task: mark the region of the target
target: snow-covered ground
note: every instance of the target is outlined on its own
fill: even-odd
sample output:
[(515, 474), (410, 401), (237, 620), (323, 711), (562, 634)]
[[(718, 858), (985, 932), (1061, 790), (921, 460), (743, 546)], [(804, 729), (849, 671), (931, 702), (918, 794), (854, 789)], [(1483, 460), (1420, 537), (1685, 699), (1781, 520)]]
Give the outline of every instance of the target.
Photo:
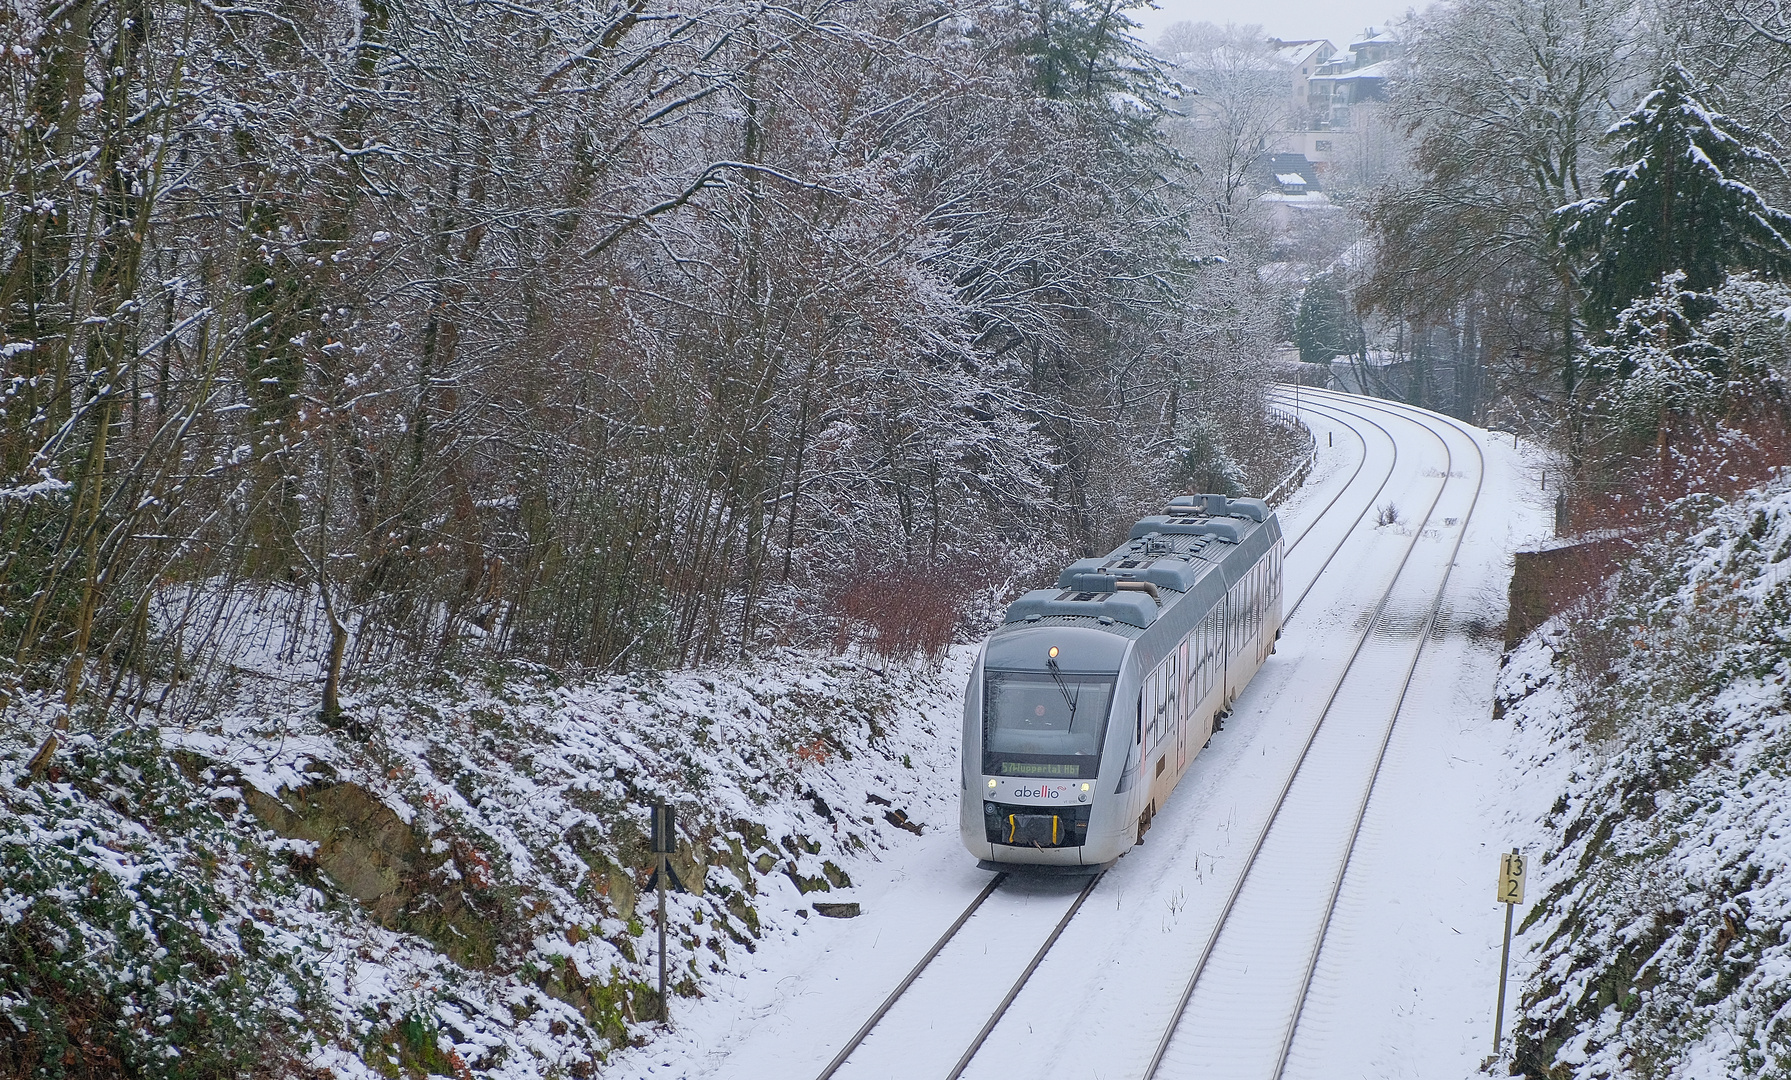
[[(58, 866), (40, 883), (0, 882), (0, 931), (83, 942), (82, 985), (148, 1010), (169, 991), (140, 981), (130, 936), (174, 918), (144, 867), (178, 873), (221, 918), (189, 952), (201, 963), (252, 968), (293, 1060), (342, 1078), (447, 1071), (529, 1080), (552, 1075), (733, 1080), (816, 1076), (988, 880), (957, 842), (957, 748), (962, 688), (975, 650), (962, 646), (934, 666), (792, 652), (743, 668), (562, 685), (547, 672), (467, 671), (369, 689), (347, 703), (366, 738), (318, 724), (311, 688), (244, 668), (227, 709), (129, 732), (181, 761), (150, 776), (127, 738), (78, 735), (47, 781), (14, 787), (51, 706), (0, 736), (0, 855), (23, 865)], [(1489, 1050), (1502, 909), (1491, 898), (1496, 851), (1530, 841), (1560, 784), (1518, 782), (1531, 759), (1507, 755), (1509, 725), (1489, 718), (1510, 555), (1548, 516), (1534, 466), (1499, 438), (1384, 402), (1302, 391), (1300, 411), (1317, 436), (1318, 465), (1281, 512), (1289, 543), (1286, 601), (1295, 608), (1279, 648), (1138, 847), (1106, 874), (964, 1075), (1141, 1076), (1281, 788), (1389, 582), (1397, 585), (1347, 678), (1171, 1046), (1162, 1076), (1224, 1061), (1227, 1076), (1265, 1073), (1288, 1022), (1383, 729), (1445, 570), (1449, 586), (1388, 745), (1291, 1048), (1289, 1076), (1468, 1076)], [(947, 1074), (1077, 893), (1080, 881), (1008, 881), (841, 1069), (841, 1078)], [(654, 937), (642, 896), (645, 805), (661, 797), (681, 805), (682, 872), (704, 882), (704, 895), (673, 897), (671, 1026), (650, 1019)], [(50, 912), (41, 902), (101, 873), (115, 891)], [(234, 1000), (197, 986), (194, 1016)], [(858, 904), (856, 918), (825, 917), (819, 904)], [(352, 844), (316, 832), (340, 818)], [(8, 1016), (30, 1002), (0, 997)]]
[(1682, 502), (1683, 525), (1638, 538), (1635, 554), (1589, 609), (1567, 609), (1515, 649), (1499, 680), (1499, 698), (1515, 728), (1514, 761), (1539, 792), (1557, 797), (1544, 811), (1510, 818), (1532, 852), (1533, 925), (1519, 938), (1517, 958), (1527, 977), (1518, 1014), (1522, 1065), (1535, 1073), (1589, 1078), (1633, 1076), (1678, 1080), (1791, 1076), (1791, 725), (1791, 473), (1727, 501), (1703, 494)]
[[(1140, 1076), (1270, 807), (1361, 630), (1409, 546), (1414, 552), (1382, 622), (1345, 685), (1318, 757), (1353, 754), (1352, 765), (1313, 795), (1293, 836), (1312, 841), (1239, 904), (1258, 927), (1235, 956), (1217, 952), (1178, 1037), (1196, 1049), (1170, 1055), (1161, 1075), (1192, 1075), (1195, 1060), (1243, 1063), (1262, 1056), (1262, 1031), (1284, 1025), (1311, 945), (1368, 771), (1357, 745), (1390, 708), (1479, 480), (1479, 502), (1456, 559), (1439, 619), (1402, 708), (1318, 965), (1287, 1070), (1294, 1076), (1468, 1076), (1489, 1052), (1503, 908), (1492, 899), (1496, 852), (1511, 845), (1510, 816), (1529, 808), (1506, 750), (1508, 728), (1489, 716), (1511, 553), (1546, 521), (1542, 496), (1530, 494), (1536, 469), (1498, 437), (1385, 403), (1306, 394), (1304, 416), (1318, 437), (1320, 462), (1307, 486), (1280, 510), (1290, 539), (1287, 599), (1301, 602), (1275, 655), (1154, 824), (1148, 840), (1108, 873), (966, 1071), (966, 1075)], [(987, 881), (956, 843), (953, 772), (937, 774), (926, 835), (853, 874), (862, 918), (811, 921), (797, 934), (761, 946), (754, 965), (677, 1019), (676, 1030), (614, 1060), (605, 1075), (631, 1077), (795, 1078), (817, 1074)], [(1076, 893), (1078, 882), (1004, 884), (840, 1071), (839, 1076), (946, 1075)], [(1410, 525), (1441, 492), (1433, 519), (1413, 545)], [(1403, 523), (1377, 527), (1376, 510), (1391, 503)], [(939, 716), (941, 737), (954, 737), (950, 715)]]

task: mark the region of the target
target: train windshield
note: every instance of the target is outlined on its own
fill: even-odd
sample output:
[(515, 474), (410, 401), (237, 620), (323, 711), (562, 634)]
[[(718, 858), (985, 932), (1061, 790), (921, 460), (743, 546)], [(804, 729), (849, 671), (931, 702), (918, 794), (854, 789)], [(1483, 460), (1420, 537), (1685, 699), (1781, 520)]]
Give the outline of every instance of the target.
[(1066, 673), (989, 671), (985, 673), (983, 769), (987, 775), (1092, 779), (1096, 776), (1116, 677)]

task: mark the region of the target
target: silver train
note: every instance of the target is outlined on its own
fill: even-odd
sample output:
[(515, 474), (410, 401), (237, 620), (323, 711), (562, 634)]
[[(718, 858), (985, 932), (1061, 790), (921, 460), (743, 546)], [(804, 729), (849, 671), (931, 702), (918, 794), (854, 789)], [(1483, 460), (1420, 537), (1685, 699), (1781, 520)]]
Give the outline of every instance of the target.
[(1004, 624), (983, 645), (967, 687), (963, 736), (961, 838), (984, 867), (1103, 868), (1142, 840), (1153, 818), (1244, 687), (1272, 652), (1281, 627), (1283, 538), (1277, 518), (1261, 500), (1208, 494), (1177, 497), (1164, 512), (1133, 525), (1128, 542), (1102, 558), (1081, 559), (1061, 572), (1057, 588), (1029, 591), (1007, 609)]

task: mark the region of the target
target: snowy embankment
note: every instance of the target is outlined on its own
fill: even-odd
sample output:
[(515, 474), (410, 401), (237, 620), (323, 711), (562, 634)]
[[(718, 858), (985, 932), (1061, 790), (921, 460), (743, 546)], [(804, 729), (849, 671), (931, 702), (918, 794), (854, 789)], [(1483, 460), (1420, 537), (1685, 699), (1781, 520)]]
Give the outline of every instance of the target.
[(1548, 622), (1510, 655), (1499, 682), (1499, 704), (1515, 725), (1517, 763), (1530, 786), (1562, 793), (1525, 845), (1537, 854), (1517, 963), (1528, 971), (1518, 1025), (1518, 1063), (1530, 1077), (1707, 1077), (1791, 1074), (1791, 642), (1791, 477), (1725, 506), (1710, 500), (1682, 508), (1699, 527), (1647, 540), (1603, 595)]
[(323, 727), (312, 698), (272, 679), (240, 679), (228, 710), (189, 727), (102, 725), (68, 740), (48, 778), (18, 786), (51, 713), (47, 704), (14, 703), (0, 732), (0, 1024), (0, 1074), (38, 1059), (124, 1070), (184, 1054), (184, 1073), (313, 1070), (319, 1075), (594, 1076), (618, 1048), (645, 1042), (654, 1029), (655, 938), (648, 895), (647, 807), (660, 798), (678, 805), (681, 848), (673, 867), (694, 892), (670, 900), (672, 1010), (755, 968), (755, 952), (802, 934), (830, 903), (854, 904), (886, 852), (955, 831), (955, 741), (967, 650), (914, 668), (790, 651), (746, 669), (626, 677), (573, 686), (530, 672), (474, 672), (365, 693), (350, 704), (356, 735)]

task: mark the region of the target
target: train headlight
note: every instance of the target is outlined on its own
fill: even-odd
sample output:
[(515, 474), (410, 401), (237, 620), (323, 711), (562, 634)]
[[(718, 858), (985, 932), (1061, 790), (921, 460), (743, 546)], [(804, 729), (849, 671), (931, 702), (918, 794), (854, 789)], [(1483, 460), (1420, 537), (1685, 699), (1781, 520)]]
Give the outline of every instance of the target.
[(1090, 783), (1082, 783), (1081, 786), (1081, 791), (1085, 793), (1090, 791), (1091, 787)]
[(996, 790), (998, 783), (997, 779), (988, 779), (987, 787), (992, 791)]
[(1050, 647), (1048, 655), (1050, 659), (1056, 659), (1059, 653), (1058, 647), (1057, 646)]

